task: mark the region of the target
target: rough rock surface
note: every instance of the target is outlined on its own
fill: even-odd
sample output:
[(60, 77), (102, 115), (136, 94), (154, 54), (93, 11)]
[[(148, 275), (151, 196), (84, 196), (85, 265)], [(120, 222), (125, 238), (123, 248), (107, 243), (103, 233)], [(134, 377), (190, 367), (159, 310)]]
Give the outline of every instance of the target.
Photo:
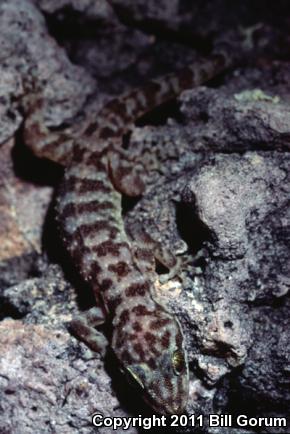
[[(180, 318), (186, 339), (191, 371), (190, 396), (187, 411), (196, 414), (225, 413), (255, 416), (289, 416), (290, 393), (289, 382), (289, 245), (287, 241), (289, 221), (290, 72), (289, 36), (289, 5), (281, 0), (274, 4), (275, 20), (259, 0), (252, 9), (247, 2), (235, 2), (235, 8), (222, 0), (212, 1), (210, 7), (199, 1), (192, 8), (190, 2), (179, 0), (170, 2), (67, 0), (0, 0), (0, 316), (2, 320), (0, 324), (0, 433), (92, 433), (91, 416), (96, 411), (108, 416), (150, 415), (150, 412), (118, 372), (113, 355), (109, 354), (104, 361), (68, 333), (67, 325), (74, 313), (93, 305), (91, 293), (78, 278), (60, 243), (54, 222), (53, 191), (63, 174), (54, 166), (31, 156), (22, 142), (21, 125), (25, 112), (21, 102), (27, 92), (42, 88), (47, 103), (46, 122), (58, 128), (68, 121), (77, 131), (85, 113), (97, 108), (110, 96), (137, 85), (154, 75), (176, 69), (197, 56), (192, 46), (205, 53), (218, 40), (225, 39), (238, 25), (254, 27), (248, 34), (250, 46), (254, 32), (259, 41), (259, 53), (249, 57), (250, 64), (240, 66), (203, 86), (183, 93), (177, 103), (171, 104), (143, 119), (133, 131), (127, 146), (150, 168), (146, 193), (134, 204), (124, 198), (126, 229), (138, 224), (182, 258), (182, 273), (164, 284), (162, 267), (156, 267), (160, 277), (158, 294)], [(178, 432), (201, 432), (205, 434), (288, 433), (290, 428), (226, 427), (208, 427), (201, 429), (180, 428)], [(109, 427), (99, 432), (113, 432)]]

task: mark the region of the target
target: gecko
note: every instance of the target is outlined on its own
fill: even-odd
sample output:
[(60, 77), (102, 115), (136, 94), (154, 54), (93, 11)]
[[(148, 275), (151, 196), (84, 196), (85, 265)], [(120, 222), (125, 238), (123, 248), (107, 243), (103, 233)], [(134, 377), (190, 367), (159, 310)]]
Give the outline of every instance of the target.
[[(180, 72), (151, 81), (143, 87), (129, 92), (108, 102), (88, 124), (79, 137), (71, 136), (65, 131), (59, 132), (49, 130), (43, 119), (43, 97), (28, 95), (24, 125), (24, 141), (37, 157), (49, 159), (65, 167), (63, 176), (56, 200), (57, 221), (60, 228), (62, 240), (81, 276), (91, 287), (95, 295), (96, 305), (88, 311), (86, 316), (76, 318), (72, 323), (72, 330), (96, 351), (104, 353), (109, 345), (116, 357), (121, 370), (136, 387), (147, 404), (159, 414), (181, 413), (185, 410), (189, 393), (189, 371), (184, 339), (180, 323), (168, 308), (157, 300), (154, 284), (154, 259), (158, 259), (170, 270), (174, 270), (176, 263), (175, 258), (161, 246), (155, 245), (147, 234), (141, 232), (136, 243), (125, 232), (121, 204), (122, 194), (133, 196), (143, 195), (145, 187), (142, 175), (146, 169), (144, 165), (134, 162), (122, 145), (124, 135), (130, 132), (139, 118), (157, 106), (177, 96), (184, 90), (200, 84), (215, 76), (232, 64), (227, 52), (221, 51), (195, 65), (186, 67)], [(106, 321), (110, 321), (112, 331), (107, 340), (96, 328)]]

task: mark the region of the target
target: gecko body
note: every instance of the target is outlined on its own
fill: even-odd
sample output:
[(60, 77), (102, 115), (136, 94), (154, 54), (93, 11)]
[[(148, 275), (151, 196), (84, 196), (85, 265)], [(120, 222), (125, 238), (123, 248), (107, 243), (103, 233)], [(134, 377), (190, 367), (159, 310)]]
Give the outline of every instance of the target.
[(162, 414), (181, 413), (185, 408), (188, 397), (189, 374), (183, 334), (177, 318), (156, 300), (154, 288), (154, 254), (170, 269), (174, 264), (172, 257), (162, 254), (162, 249), (156, 249), (156, 255), (149, 239), (144, 235), (137, 248), (125, 233), (122, 215), (121, 193), (133, 196), (142, 194), (145, 188), (142, 178), (142, 172), (147, 169), (134, 162), (122, 147), (122, 138), (131, 128), (139, 117), (161, 103), (176, 96), (183, 90), (208, 80), (230, 64), (228, 56), (219, 54), (193, 68), (186, 68), (178, 75), (173, 75), (151, 82), (143, 88), (109, 102), (100, 112), (94, 121), (89, 123), (79, 138), (48, 131), (40, 114), (41, 105), (38, 99), (30, 104), (24, 130), (26, 143), (40, 157), (48, 158), (66, 166), (57, 201), (57, 211), (64, 243), (84, 280), (90, 283), (100, 304), (86, 321), (76, 321), (74, 328), (80, 337), (98, 349), (105, 343), (94, 327), (109, 318), (112, 324), (112, 335), (109, 343), (119, 362), (121, 368), (139, 389), (146, 402), (156, 411)]

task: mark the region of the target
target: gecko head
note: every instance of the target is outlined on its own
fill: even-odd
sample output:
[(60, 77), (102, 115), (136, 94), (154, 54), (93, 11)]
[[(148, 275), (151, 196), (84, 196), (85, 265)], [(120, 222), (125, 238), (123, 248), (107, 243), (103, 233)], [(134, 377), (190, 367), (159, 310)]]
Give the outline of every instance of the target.
[(187, 358), (183, 346), (183, 338), (180, 327), (177, 321), (171, 317), (167, 325), (159, 329), (158, 333), (152, 334), (150, 343), (150, 334), (147, 332), (143, 338), (140, 336), (137, 344), (132, 343), (133, 352), (133, 357), (128, 359), (129, 363), (125, 363), (122, 359), (122, 367), (130, 383), (137, 388), (146, 402), (159, 414), (177, 414), (182, 413), (185, 408), (188, 396), (188, 382), (189, 384)]
[(163, 356), (158, 371), (153, 371), (146, 363), (127, 366), (126, 373), (128, 380), (131, 384), (139, 389), (146, 403), (154, 409), (158, 414), (179, 414), (183, 412), (187, 401), (188, 393), (188, 377), (187, 368), (183, 353), (177, 350), (173, 353), (168, 353)]

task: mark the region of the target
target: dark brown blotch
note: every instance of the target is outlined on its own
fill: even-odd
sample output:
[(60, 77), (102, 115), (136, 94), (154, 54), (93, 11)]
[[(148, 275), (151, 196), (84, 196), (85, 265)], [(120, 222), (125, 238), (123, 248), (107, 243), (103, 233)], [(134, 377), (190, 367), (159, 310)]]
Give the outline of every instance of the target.
[(99, 125), (97, 121), (90, 123), (88, 127), (85, 129), (84, 134), (89, 136), (95, 133), (96, 130), (97, 132), (97, 128), (98, 130)]
[(135, 321), (132, 325), (132, 329), (136, 332), (140, 332), (142, 331), (142, 327), (139, 322)]
[(155, 344), (157, 339), (156, 339), (155, 335), (150, 332), (146, 332), (144, 335), (144, 338), (149, 345), (152, 346)]
[(161, 344), (163, 348), (163, 349), (167, 349), (169, 347), (170, 339), (170, 332), (168, 330), (162, 335), (161, 340)]
[(150, 327), (151, 329), (156, 330), (160, 329), (169, 324), (172, 321), (168, 318), (164, 318), (162, 319), (156, 319), (152, 321), (151, 320)]
[(113, 129), (108, 126), (104, 126), (106, 127), (101, 128), (98, 135), (99, 135), (99, 138), (104, 139), (104, 140), (109, 138), (112, 137), (119, 135), (122, 131), (121, 129)]
[(121, 313), (119, 317), (118, 326), (119, 327), (122, 329), (126, 323), (128, 323), (130, 319), (130, 313), (128, 309), (124, 309)]
[(83, 162), (85, 154), (87, 153), (87, 149), (82, 146), (79, 144), (75, 143), (73, 149), (73, 160), (74, 162), (79, 163)]
[(152, 315), (153, 313), (149, 311), (146, 307), (147, 306), (141, 305), (137, 305), (132, 308), (132, 312), (138, 316), (145, 316)]
[(181, 348), (182, 346), (183, 341), (183, 337), (180, 331), (178, 331), (178, 333), (176, 335), (176, 344), (177, 348)]
[(91, 264), (90, 271), (90, 276), (94, 277), (95, 275), (96, 277), (101, 273), (102, 269), (101, 266), (95, 261)]
[(155, 370), (157, 368), (157, 364), (154, 358), (152, 357), (148, 359), (147, 362), (148, 366), (153, 370)]
[(90, 236), (101, 231), (106, 230), (109, 232), (109, 236), (111, 240), (110, 243), (115, 238), (118, 232), (118, 229), (114, 227), (108, 222), (105, 220), (100, 220), (92, 223), (86, 224), (84, 224), (77, 229), (74, 234), (74, 236), (78, 236), (81, 238)]
[(141, 360), (144, 360), (145, 359), (145, 355), (142, 345), (139, 343), (134, 343), (133, 346), (133, 350), (139, 355)]
[(118, 306), (122, 303), (122, 299), (121, 295), (117, 295), (114, 297), (110, 297), (107, 302), (108, 308), (110, 312), (114, 312)]
[(78, 187), (78, 193), (94, 192), (98, 191), (104, 193), (110, 193), (112, 190), (109, 185), (108, 185), (103, 181), (99, 180), (83, 179), (77, 179)]
[(115, 243), (110, 240), (106, 241), (93, 248), (93, 250), (99, 257), (103, 257), (107, 255), (111, 255), (114, 257), (119, 257), (120, 255), (120, 251), (121, 247), (127, 247), (127, 243)]
[(107, 171), (107, 167), (100, 161), (103, 156), (106, 155), (108, 150), (106, 146), (105, 148), (104, 148), (100, 150), (94, 150), (94, 151), (89, 153), (87, 156), (86, 160), (85, 160), (88, 165), (91, 165), (95, 167), (99, 167), (99, 171), (102, 166), (102, 172)]
[(102, 291), (106, 291), (112, 287), (113, 283), (113, 281), (111, 279), (107, 278), (105, 279), (103, 279), (100, 284), (100, 288)]
[(118, 277), (122, 278), (126, 276), (130, 273), (130, 268), (128, 264), (123, 261), (117, 262), (119, 263), (109, 265), (108, 270), (112, 272), (118, 276)]
[(80, 193), (93, 192), (99, 191), (100, 192), (109, 193), (111, 192), (111, 188), (107, 185), (106, 185), (104, 181), (99, 180), (95, 180), (84, 178), (80, 178), (75, 175), (71, 175), (68, 171), (65, 180), (65, 185), (64, 192), (66, 193), (67, 192), (76, 191)]
[(110, 210), (114, 209), (114, 207), (112, 203), (108, 201), (104, 202), (99, 202), (98, 200), (94, 200), (89, 202), (74, 203), (70, 203), (65, 206), (61, 214), (62, 214), (63, 218), (65, 218), (78, 214), (86, 213), (97, 212), (101, 210)]
[(106, 104), (106, 105), (102, 111), (102, 115), (106, 113), (107, 114), (106, 118), (110, 114), (114, 113), (114, 114), (118, 116), (120, 121), (124, 121), (127, 112), (126, 109), (126, 101), (125, 101), (121, 99), (114, 99), (110, 101)]
[(94, 153), (89, 154), (86, 159), (85, 162), (86, 165), (90, 171), (97, 172), (101, 172), (106, 173), (107, 171), (107, 166), (101, 161), (100, 156), (103, 152), (104, 154), (104, 150), (98, 152), (99, 155), (97, 159), (95, 157), (93, 164), (90, 164), (89, 162), (94, 154)]
[(128, 287), (127, 287), (125, 291), (125, 295), (128, 297), (134, 297), (139, 296), (143, 297), (148, 293), (149, 289), (149, 283), (147, 282), (143, 282), (145, 283), (133, 283)]

